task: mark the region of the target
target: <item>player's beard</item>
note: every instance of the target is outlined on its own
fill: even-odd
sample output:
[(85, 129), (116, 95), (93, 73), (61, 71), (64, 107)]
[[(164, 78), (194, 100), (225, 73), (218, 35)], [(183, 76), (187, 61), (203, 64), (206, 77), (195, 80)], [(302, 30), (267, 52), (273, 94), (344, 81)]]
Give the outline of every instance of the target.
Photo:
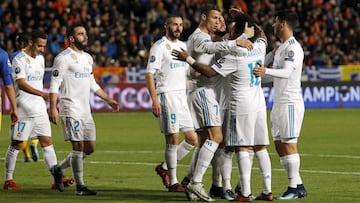
[(87, 43), (79, 41), (75, 39), (74, 44), (77, 48), (77, 49), (81, 50), (85, 50), (87, 47)]
[[(181, 31), (179, 30), (173, 30), (175, 31), (168, 30), (170, 39), (173, 40), (179, 39), (181, 34)], [(179, 33), (176, 33), (177, 32)]]

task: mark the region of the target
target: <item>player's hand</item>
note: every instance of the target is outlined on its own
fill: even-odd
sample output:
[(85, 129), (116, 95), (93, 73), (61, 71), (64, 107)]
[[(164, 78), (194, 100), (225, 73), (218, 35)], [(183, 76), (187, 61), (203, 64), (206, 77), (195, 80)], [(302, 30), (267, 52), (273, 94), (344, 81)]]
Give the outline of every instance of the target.
[(245, 22), (245, 27), (243, 32), (245, 33), (248, 39), (254, 37), (255, 33), (255, 29), (254, 26), (248, 27), (248, 22)]
[(43, 92), (41, 96), (42, 96), (45, 101), (48, 101), (50, 97), (49, 98), (49, 93), (45, 92)]
[(18, 116), (17, 111), (11, 111), (10, 113), (11, 121), (11, 125), (15, 125), (13, 124), (17, 123), (18, 119)]
[(113, 99), (110, 99), (108, 102), (108, 104), (112, 107), (113, 111), (119, 111), (120, 109), (120, 107), (117, 101)]
[(160, 117), (161, 115), (161, 106), (159, 102), (153, 102), (152, 108), (152, 112), (155, 117)]
[(264, 65), (261, 63), (257, 63), (258, 66), (257, 67), (253, 69), (253, 72), (255, 76), (260, 77), (264, 75), (266, 71)]
[(231, 17), (235, 17), (237, 15), (244, 12), (242, 10), (241, 8), (233, 7), (229, 9), (229, 12)]
[(55, 108), (50, 108), (49, 113), (49, 118), (50, 122), (51, 122), (56, 125), (57, 125), (59, 115), (58, 114), (58, 110)]
[(245, 48), (249, 50), (252, 50), (253, 48), (253, 43), (249, 40), (236, 40), (237, 47), (238, 46)]
[(180, 52), (179, 50), (172, 50), (171, 55), (175, 57), (174, 59), (176, 60), (185, 61), (186, 61), (186, 58), (190, 55), (186, 52), (187, 51), (181, 48)]

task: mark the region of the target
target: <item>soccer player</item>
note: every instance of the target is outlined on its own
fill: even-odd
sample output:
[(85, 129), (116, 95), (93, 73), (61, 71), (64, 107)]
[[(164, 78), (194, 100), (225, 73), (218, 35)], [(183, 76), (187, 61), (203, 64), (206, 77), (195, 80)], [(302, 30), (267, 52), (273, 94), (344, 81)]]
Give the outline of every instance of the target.
[[(72, 150), (64, 160), (60, 164), (63, 169), (71, 165), (76, 183), (75, 195), (96, 195), (96, 192), (89, 189), (85, 186), (83, 175), (83, 159), (95, 151), (95, 147), (96, 135), (95, 126), (91, 112), (89, 101), (91, 91), (107, 102), (114, 111), (118, 111), (119, 107), (118, 102), (108, 96), (104, 90), (97, 84), (92, 73), (94, 63), (91, 55), (84, 51), (88, 44), (88, 38), (86, 28), (80, 24), (75, 24), (68, 29), (67, 37), (69, 41), (69, 47), (57, 55), (54, 62), (50, 86), (50, 109), (49, 113), (50, 121), (57, 125), (60, 116), (63, 132), (64, 140), (71, 142)], [(57, 109), (57, 100), (60, 88), (60, 98), (59, 113)]]
[[(150, 50), (150, 55), (147, 67), (146, 79), (148, 88), (152, 101), (152, 111), (154, 115), (158, 120), (162, 133), (164, 133), (166, 142), (165, 151), (165, 157), (169, 179), (168, 192), (184, 192), (185, 190), (183, 186), (179, 184), (176, 175), (177, 161), (183, 158), (197, 143), (197, 135), (195, 134), (193, 122), (187, 102), (186, 88), (188, 64), (174, 59), (170, 52), (174, 49), (186, 49), (186, 44), (178, 39), (183, 31), (183, 20), (181, 16), (175, 15), (168, 15), (164, 26), (166, 33), (160, 40), (156, 41)], [(179, 131), (182, 131), (185, 139), (179, 144)], [(159, 167), (164, 168), (158, 165), (156, 169), (160, 176)]]
[(65, 189), (61, 180), (63, 175), (61, 167), (57, 163), (57, 159), (52, 142), (51, 133), (51, 128), (49, 120), (45, 101), (49, 99), (49, 94), (43, 91), (43, 79), (45, 68), (44, 58), (42, 54), (46, 46), (47, 40), (47, 35), (40, 31), (32, 31), (28, 46), (16, 56), (13, 60), (12, 66), (14, 73), (15, 88), (17, 100), (16, 100), (19, 113), (19, 119), (17, 123), (11, 126), (11, 130), (10, 135), (11, 139), (11, 143), (8, 148), (5, 158), (5, 182), (3, 186), (4, 189), (22, 189), (13, 180), (13, 173), (15, 169), (17, 155), (24, 140), (28, 140), (30, 135), (36, 135), (43, 149), (43, 154), (45, 162), (54, 179), (56, 188), (61, 192)]
[[(266, 37), (260, 28), (256, 28), (256, 41), (254, 41), (253, 49), (249, 50), (239, 47), (235, 48), (227, 55), (218, 60), (211, 67), (197, 62), (185, 52), (180, 52), (174, 51), (175, 55), (181, 60), (186, 60), (195, 69), (208, 77), (212, 77), (220, 75), (224, 77), (231, 76), (230, 81), (230, 95), (229, 112), (225, 144), (228, 147), (234, 147), (236, 152), (242, 187), (241, 188), (241, 194), (232, 201), (242, 202), (253, 201), (250, 188), (251, 166), (251, 161), (249, 155), (249, 150), (255, 149), (261, 159), (260, 163), (260, 167), (264, 177), (266, 189), (262, 193), (257, 199), (262, 200), (273, 201), (271, 190), (271, 168), (270, 159), (265, 146), (269, 144), (269, 140), (267, 131), (266, 110), (265, 98), (262, 91), (260, 77), (256, 78), (251, 70), (256, 67), (258, 62), (263, 62), (266, 51)], [(254, 24), (253, 20), (247, 15), (242, 14), (235, 17), (231, 25), (230, 38), (234, 39), (240, 36), (244, 29), (247, 22), (250, 26)]]
[(274, 31), (275, 35), (280, 39), (281, 44), (275, 52), (273, 64), (273, 69), (265, 68), (262, 64), (258, 69), (254, 69), (254, 74), (258, 76), (268, 75), (273, 77), (274, 97), (274, 103), (270, 114), (272, 134), (276, 150), (280, 158), (280, 161), (286, 172), (289, 180), (288, 189), (277, 199), (293, 199), (305, 197), (307, 193), (300, 176), (300, 158), (297, 146), (298, 139), (300, 134), (305, 108), (301, 88), (301, 76), (304, 54), (302, 47), (294, 37), (293, 32), (298, 23), (298, 18), (296, 13), (292, 12), (281, 11), (275, 16)]
[[(37, 138), (31, 138), (31, 143), (29, 148), (28, 141), (28, 140), (23, 141), (21, 148), (24, 154), (24, 162), (31, 162), (31, 159), (36, 162), (39, 158), (39, 154), (37, 149), (37, 145), (39, 141)], [(16, 37), (16, 45), (17, 51), (13, 52), (10, 56), (9, 58), (11, 63), (17, 54), (24, 50), (28, 44), (29, 41), (31, 37), (29, 33), (24, 33), (19, 33)], [(30, 156), (30, 152), (31, 150), (31, 154)]]
[[(18, 120), (18, 114), (16, 102), (15, 92), (12, 77), (12, 70), (10, 62), (8, 55), (8, 53), (1, 48), (0, 49), (0, 74), (2, 81), (3, 79), (4, 89), (6, 94), (10, 102), (11, 107), (10, 111), (11, 125), (14, 125)], [(2, 117), (2, 107), (0, 104), (0, 129), (1, 131)], [(0, 98), (0, 103), (1, 101), (1, 96)]]
[[(189, 184), (187, 186), (187, 193), (194, 193), (200, 198), (206, 201), (211, 201), (213, 200), (205, 190), (202, 183), (203, 176), (210, 163), (213, 159), (214, 155), (223, 139), (222, 132), (222, 120), (220, 115), (218, 99), (215, 88), (221, 85), (220, 77), (208, 78), (204, 76), (195, 78), (196, 87), (189, 95), (191, 101), (190, 106), (191, 113), (193, 114), (194, 122), (195, 127), (200, 138), (200, 149), (195, 151), (194, 157), (197, 157), (195, 164), (194, 171), (189, 173), (193, 177), (186, 177), (191, 179)], [(232, 48), (238, 45), (244, 45), (244, 41), (239, 39), (235, 40), (227, 40), (219, 42), (212, 42), (211, 35), (219, 28), (222, 17), (221, 11), (215, 5), (208, 5), (203, 9), (201, 16), (201, 21), (197, 29), (192, 33), (187, 41), (187, 45), (190, 55), (205, 64), (211, 64), (215, 62), (215, 53), (219, 53), (223, 51), (228, 51)], [(219, 189), (223, 190), (221, 186), (221, 179), (218, 178), (218, 174), (213, 174), (213, 180), (212, 189), (214, 186)], [(222, 164), (218, 163), (213, 165), (214, 168), (218, 168)], [(251, 47), (252, 43), (245, 44), (245, 46)]]

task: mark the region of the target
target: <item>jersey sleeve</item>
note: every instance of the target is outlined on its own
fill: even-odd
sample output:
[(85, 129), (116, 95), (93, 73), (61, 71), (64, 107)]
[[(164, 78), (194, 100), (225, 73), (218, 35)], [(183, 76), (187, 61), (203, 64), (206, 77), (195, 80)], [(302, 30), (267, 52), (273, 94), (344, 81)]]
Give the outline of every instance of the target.
[(65, 56), (61, 55), (59, 55), (54, 59), (54, 63), (52, 68), (52, 72), (50, 85), (49, 92), (52, 93), (57, 93), (59, 92), (59, 88), (62, 82), (64, 73), (67, 66), (66, 64), (66, 60)]
[(235, 59), (225, 58), (227, 57), (223, 57), (219, 59), (210, 67), (214, 70), (220, 75), (224, 77), (225, 77), (235, 71), (236, 71), (236, 65), (233, 64), (236, 64)]
[(162, 58), (162, 54), (161, 47), (155, 44), (151, 47), (150, 51), (146, 72), (149, 72), (153, 74), (158, 70), (160, 69), (161, 65)]
[(90, 90), (93, 92), (95, 92), (101, 88), (96, 81), (93, 74), (91, 74), (91, 79)]
[(211, 41), (211, 39), (207, 36), (206, 35), (201, 33), (202, 34), (198, 34), (196, 38), (194, 40), (194, 50), (199, 53), (205, 53), (212, 54), (217, 53), (223, 51), (227, 51), (231, 49), (232, 47), (236, 47), (236, 41), (234, 40), (227, 40), (216, 42)]
[(14, 84), (13, 83), (11, 73), (12, 73), (12, 69), (11, 66), (10, 61), (7, 54), (5, 52), (1, 54), (0, 55), (0, 60), (1, 76), (5, 86)]
[(302, 67), (302, 65), (304, 54), (300, 46), (296, 46), (296, 44), (289, 46), (285, 49), (284, 65), (286, 69), (288, 67), (294, 69), (295, 69), (299, 67)]
[(24, 68), (25, 67), (23, 63), (24, 63), (22, 59), (24, 55), (20, 54), (18, 55), (13, 59), (12, 66), (15, 74), (13, 75), (15, 76), (14, 79), (15, 81), (22, 78), (25, 78), (26, 76)]

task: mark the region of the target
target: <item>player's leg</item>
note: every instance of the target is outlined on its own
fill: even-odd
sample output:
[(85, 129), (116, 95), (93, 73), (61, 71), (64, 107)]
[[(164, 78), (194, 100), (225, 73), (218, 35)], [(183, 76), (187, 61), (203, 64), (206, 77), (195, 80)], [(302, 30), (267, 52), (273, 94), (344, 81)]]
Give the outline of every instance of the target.
[(262, 191), (260, 195), (256, 197), (256, 200), (262, 200), (271, 201), (275, 198), (273, 198), (271, 183), (272, 181), (271, 168), (271, 161), (267, 150), (265, 145), (258, 145), (254, 147), (255, 155), (258, 161), (260, 171), (262, 178), (262, 183), (263, 187)]
[(20, 151), (21, 150), (22, 150), (24, 154), (24, 162), (31, 162), (31, 158), (30, 151), (29, 147), (28, 142), (26, 139), (22, 144)]
[(30, 147), (31, 155), (32, 158), (35, 162), (39, 159), (39, 155), (38, 151), (37, 146), (39, 142), (40, 141), (36, 138), (32, 138), (31, 141)]
[(15, 169), (17, 156), (24, 140), (28, 140), (32, 127), (32, 121), (23, 119), (20, 119), (15, 125), (11, 126), (10, 134), (11, 142), (6, 153), (5, 158), (5, 182), (3, 186), (4, 189), (10, 189), (19, 190), (22, 188), (16, 184), (13, 179), (13, 174)]
[(169, 190), (167, 191), (172, 192), (184, 192), (185, 190), (183, 186), (178, 183), (177, 176), (177, 153), (179, 134), (177, 133), (169, 135), (165, 135), (166, 140), (165, 155), (165, 159), (167, 166), (168, 170), (167, 172), (170, 179)]
[(287, 105), (283, 105), (280, 120), (281, 126), (283, 126), (282, 130), (279, 131), (280, 137), (280, 143), (277, 139), (277, 151), (281, 154), (280, 158), (282, 163), (285, 167), (289, 181), (288, 188), (284, 193), (279, 199), (294, 199), (304, 197), (308, 194), (307, 193), (303, 185), (300, 175), (300, 157), (298, 151), (297, 144), (300, 133), (304, 112), (304, 108), (303, 104), (291, 104)]
[(220, 168), (222, 164), (222, 153), (223, 147), (222, 147), (219, 145), (218, 149), (217, 149), (211, 162), (212, 168), (212, 182), (211, 187), (209, 192), (212, 197), (220, 197), (220, 199), (223, 195), (223, 188), (222, 181), (221, 168)]
[(224, 183), (223, 188), (223, 198), (231, 201), (235, 199), (235, 195), (232, 190), (231, 181), (232, 165), (233, 160), (234, 148), (232, 147), (224, 147), (226, 148), (222, 149), (222, 161), (221, 170), (222, 178)]
[(3, 186), (3, 189), (10, 190), (19, 190), (22, 188), (14, 182), (13, 178), (13, 174), (15, 169), (17, 156), (21, 147), (22, 143), (22, 141), (19, 141), (13, 140), (9, 146), (6, 153), (5, 158), (5, 182)]
[(234, 201), (238, 201), (242, 202), (247, 201), (252, 201), (251, 188), (251, 163), (249, 155), (249, 147), (244, 146), (242, 147), (236, 147), (236, 152), (235, 150), (236, 157), (239, 173), (239, 181), (241, 184), (240, 189), (241, 187), (241, 194), (240, 194), (236, 197)]
[(62, 170), (60, 166), (57, 162), (57, 158), (53, 144), (51, 134), (51, 126), (49, 120), (47, 116), (42, 116), (34, 118), (33, 134), (38, 136), (39, 142), (43, 151), (43, 153), (44, 161), (53, 177), (53, 179), (55, 183), (55, 188), (61, 192), (64, 190), (63, 181), (62, 183), (63, 174)]

